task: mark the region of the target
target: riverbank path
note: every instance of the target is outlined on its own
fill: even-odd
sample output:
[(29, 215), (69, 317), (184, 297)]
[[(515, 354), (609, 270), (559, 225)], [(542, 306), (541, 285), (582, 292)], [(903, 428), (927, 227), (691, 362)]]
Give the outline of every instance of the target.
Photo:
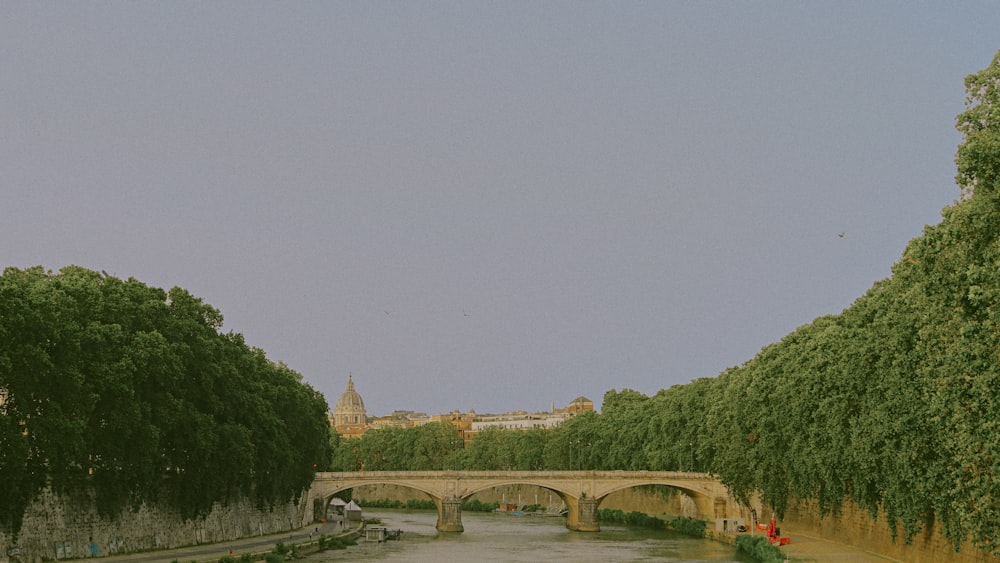
[(212, 544), (206, 544), (170, 549), (110, 556), (98, 559), (103, 562), (156, 563), (177, 561), (181, 563), (216, 561), (230, 554), (237, 560), (242, 553), (270, 551), (280, 541), (287, 545), (304, 543), (318, 539), (319, 535), (336, 535), (341, 533), (342, 529), (334, 523), (314, 524), (314, 525), (284, 533), (256, 536)]
[(795, 530), (784, 527), (783, 534), (791, 538), (791, 543), (780, 548), (783, 553), (792, 561), (796, 563), (887, 563), (891, 562), (902, 563), (898, 560), (870, 552), (845, 544), (796, 532)]

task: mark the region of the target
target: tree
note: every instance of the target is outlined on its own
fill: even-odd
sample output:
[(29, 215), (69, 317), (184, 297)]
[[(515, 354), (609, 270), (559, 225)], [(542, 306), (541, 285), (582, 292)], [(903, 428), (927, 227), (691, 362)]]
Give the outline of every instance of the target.
[(286, 366), (268, 361), (262, 350), (248, 348), (239, 334), (221, 334), (222, 314), (179, 287), (166, 292), (131, 279), (126, 281), (71, 265), (54, 274), (38, 267), (21, 270), (8, 267), (0, 278), (0, 391), (4, 396), (0, 424), (0, 524), (16, 537), (25, 508), (45, 485), (65, 494), (86, 489), (94, 491), (100, 513), (113, 516), (128, 504), (157, 500), (164, 482), (173, 492), (171, 502), (187, 516), (207, 511), (213, 503), (244, 494), (264, 505), (287, 501), (310, 484), (315, 468), (328, 465), (330, 448), (325, 399)]
[(996, 192), (1000, 175), (1000, 51), (988, 67), (977, 73), (968, 76), (965, 81), (966, 93), (966, 111), (957, 117), (957, 129), (963, 134), (963, 142), (959, 148), (956, 157), (958, 172), (956, 179), (967, 198), (973, 192)]

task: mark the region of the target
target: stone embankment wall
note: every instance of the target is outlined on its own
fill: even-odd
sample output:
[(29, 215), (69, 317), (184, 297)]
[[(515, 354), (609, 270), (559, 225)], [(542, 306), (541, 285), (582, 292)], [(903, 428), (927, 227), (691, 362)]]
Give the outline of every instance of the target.
[[(682, 506), (682, 495), (672, 488), (636, 487), (613, 493), (600, 502), (599, 509), (617, 509), (626, 512), (637, 511), (652, 515), (675, 515), (684, 513)], [(501, 502), (529, 505), (558, 506), (562, 501), (554, 492), (541, 487), (530, 485), (511, 485), (484, 490), (470, 497), (484, 503)], [(380, 499), (405, 501), (411, 499), (431, 499), (428, 495), (410, 488), (391, 485), (367, 485), (353, 489), (353, 499)]]
[(927, 528), (913, 538), (910, 544), (904, 543), (901, 524), (895, 542), (892, 537), (891, 528), (883, 513), (873, 519), (869, 513), (852, 502), (845, 501), (839, 513), (821, 518), (815, 502), (798, 501), (791, 504), (781, 525), (784, 534), (794, 538), (794, 533), (799, 532), (846, 544), (901, 561), (912, 563), (933, 563), (944, 562), (967, 563), (1000, 563), (1000, 557), (995, 557), (968, 544), (962, 546), (957, 554), (949, 542), (936, 527)]
[(15, 547), (19, 552), (16, 561), (30, 562), (87, 557), (164, 549), (217, 542), (296, 529), (301, 526), (304, 507), (296, 503), (277, 506), (269, 511), (258, 510), (251, 501), (243, 500), (223, 505), (216, 504), (206, 516), (194, 519), (183, 519), (177, 511), (161, 506), (142, 505), (135, 509), (126, 509), (117, 519), (100, 518), (91, 499), (85, 495), (70, 500), (46, 491), (35, 500), (26, 513), (21, 531), (15, 543), (11, 537), (0, 532), (0, 562), (7, 562), (8, 550)]

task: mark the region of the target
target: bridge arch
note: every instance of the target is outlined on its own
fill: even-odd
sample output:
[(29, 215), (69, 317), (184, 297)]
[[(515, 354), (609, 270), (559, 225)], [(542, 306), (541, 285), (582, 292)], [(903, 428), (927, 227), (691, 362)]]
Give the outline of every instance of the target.
[(432, 498), (436, 496), (437, 490), (430, 486), (418, 483), (388, 480), (365, 480), (363, 481), (358, 481), (338, 483), (332, 487), (313, 487), (319, 496), (329, 499), (342, 491), (368, 485), (380, 484), (397, 486), (418, 491), (427, 495)]
[(691, 486), (686, 485), (675, 481), (663, 480), (650, 480), (647, 482), (634, 482), (615, 487), (611, 487), (603, 491), (598, 498), (599, 503), (611, 495), (617, 492), (633, 488), (652, 485), (658, 485), (667, 487), (680, 492), (692, 502), (696, 508), (697, 514), (703, 517), (716, 516), (716, 507), (718, 503), (718, 497), (707, 494), (703, 491)]
[[(376, 484), (392, 485), (409, 489), (425, 494), (434, 502), (439, 514), (439, 529), (442, 511), (444, 507), (442, 503), (443, 499), (437, 495), (436, 489), (419, 483), (396, 481), (390, 479), (374, 481), (361, 479), (352, 481), (325, 481), (317, 488), (315, 479), (309, 493), (315, 501), (320, 501), (314, 510), (313, 520), (318, 520), (326, 517), (332, 499), (337, 493), (357, 487)], [(453, 532), (462, 530), (449, 530)]]
[(498, 481), (494, 483), (486, 483), (471, 489), (463, 489), (460, 493), (459, 498), (464, 501), (479, 493), (492, 489), (506, 486), (525, 485), (533, 486), (553, 492), (558, 496), (564, 500), (566, 496), (571, 496), (572, 492), (559, 486), (539, 481), (520, 479), (505, 481)]
[(567, 527), (577, 531), (598, 531), (597, 512), (601, 503), (611, 495), (617, 492), (643, 486), (656, 485), (665, 486), (682, 493), (694, 506), (698, 516), (715, 516), (718, 498), (708, 495), (694, 487), (673, 480), (653, 479), (645, 481), (628, 482), (614, 486), (608, 486), (592, 492), (590, 498), (584, 487), (576, 488), (562, 484), (553, 484), (541, 479), (522, 479), (501, 480), (483, 485), (473, 489), (465, 489), (461, 491), (458, 498), (464, 502), (476, 494), (493, 488), (516, 485), (526, 485), (538, 487), (555, 493), (566, 505), (568, 518)]
[[(565, 505), (567, 512), (567, 528), (578, 531), (588, 531), (591, 526), (581, 527), (580, 523), (578, 498), (568, 488), (538, 480), (526, 479), (515, 479), (511, 480), (501, 480), (494, 483), (486, 483), (472, 489), (463, 490), (458, 498), (462, 503), (478, 493), (495, 488), (516, 485), (529, 485), (550, 491), (558, 496)], [(596, 524), (596, 505), (593, 517), (594, 524)]]

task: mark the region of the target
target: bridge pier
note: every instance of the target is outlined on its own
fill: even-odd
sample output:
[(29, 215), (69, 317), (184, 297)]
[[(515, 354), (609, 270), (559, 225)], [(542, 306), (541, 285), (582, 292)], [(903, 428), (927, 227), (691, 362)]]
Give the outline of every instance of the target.
[(457, 498), (451, 498), (447, 499), (443, 499), (438, 503), (438, 520), (436, 528), (439, 532), (464, 532), (464, 527), (461, 520), (462, 504), (462, 500)]
[(576, 531), (589, 532), (595, 532), (600, 531), (597, 509), (598, 505), (598, 500), (594, 498), (582, 498), (578, 500), (579, 508), (579, 514), (576, 528)]
[(590, 497), (577, 498), (567, 495), (563, 496), (567, 509), (567, 516), (566, 527), (572, 531), (591, 532), (595, 532), (600, 531), (597, 513), (598, 499)]

